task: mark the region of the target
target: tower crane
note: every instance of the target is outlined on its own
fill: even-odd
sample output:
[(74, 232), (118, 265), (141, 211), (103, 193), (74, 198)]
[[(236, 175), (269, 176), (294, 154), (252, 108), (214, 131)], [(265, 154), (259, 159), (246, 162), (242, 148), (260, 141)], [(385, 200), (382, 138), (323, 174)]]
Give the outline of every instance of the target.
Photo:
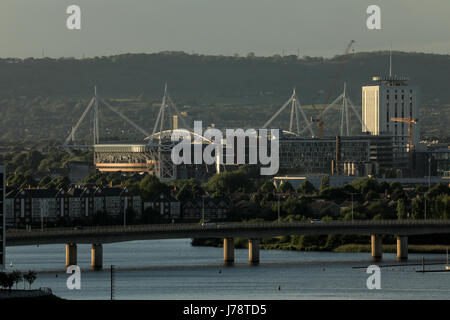
[(391, 118), (391, 121), (397, 122), (408, 123), (408, 127), (409, 145), (409, 149), (410, 151), (414, 149), (413, 140), (413, 125), (418, 123), (418, 119), (414, 119), (410, 117), (408, 118)]

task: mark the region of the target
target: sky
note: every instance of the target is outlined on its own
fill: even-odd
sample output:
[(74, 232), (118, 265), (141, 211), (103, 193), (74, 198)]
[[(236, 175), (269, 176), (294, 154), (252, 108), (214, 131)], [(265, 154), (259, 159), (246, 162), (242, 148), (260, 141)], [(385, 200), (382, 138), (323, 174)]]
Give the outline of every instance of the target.
[[(130, 53), (153, 53), (163, 51), (182, 51), (189, 53), (220, 55), (245, 55), (252, 51), (258, 56), (268, 56), (276, 54), (294, 54), (329, 57), (339, 54), (343, 54), (350, 40), (355, 40), (354, 52), (387, 50), (392, 42), (392, 50), (450, 54), (450, 4), (448, 0), (242, 0), (0, 0), (0, 57), (73, 57), (78, 58)], [(78, 5), (81, 9), (81, 30), (67, 30), (66, 23), (68, 16), (66, 10), (69, 5)], [(381, 30), (369, 30), (365, 24), (369, 15), (365, 12), (369, 5), (378, 5), (381, 9)]]

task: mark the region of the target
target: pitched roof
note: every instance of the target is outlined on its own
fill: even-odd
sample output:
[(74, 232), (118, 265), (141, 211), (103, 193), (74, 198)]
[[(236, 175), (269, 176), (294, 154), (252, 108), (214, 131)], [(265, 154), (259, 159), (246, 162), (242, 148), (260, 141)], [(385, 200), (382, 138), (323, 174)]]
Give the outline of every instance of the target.
[(171, 202), (179, 202), (178, 200), (171, 195), (167, 193), (161, 193), (155, 196), (150, 199), (150, 202), (156, 202), (161, 199), (165, 199)]
[(73, 197), (81, 197), (81, 196), (83, 192), (85, 190), (80, 188), (74, 187), (70, 189), (67, 193), (71, 195)]
[(14, 198), (19, 191), (18, 189), (14, 188), (12, 189), (8, 190), (10, 191), (6, 190), (7, 191), (5, 197), (8, 198)]
[(25, 191), (30, 197), (35, 198), (53, 198), (56, 196), (57, 192), (56, 190), (48, 189), (39, 189), (35, 188), (37, 189), (23, 189), (20, 191)]
[(95, 191), (95, 195), (98, 195), (110, 197), (116, 196), (116, 197), (120, 196), (123, 190), (122, 188), (114, 187), (108, 187), (104, 188), (99, 188)]

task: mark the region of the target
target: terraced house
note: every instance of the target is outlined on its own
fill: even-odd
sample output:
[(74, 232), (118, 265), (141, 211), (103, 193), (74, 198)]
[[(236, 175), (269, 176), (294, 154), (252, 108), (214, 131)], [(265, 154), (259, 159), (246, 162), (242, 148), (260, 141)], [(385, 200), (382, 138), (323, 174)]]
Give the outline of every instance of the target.
[(142, 202), (140, 196), (133, 193), (126, 188), (116, 188), (84, 187), (74, 186), (67, 190), (36, 189), (38, 188), (30, 189), (11, 190), (6, 196), (5, 206), (6, 216), (6, 223), (11, 226), (21, 227), (42, 221), (46, 223), (54, 223), (61, 220), (70, 221), (77, 219), (83, 219), (91, 217), (98, 211), (104, 211), (111, 217), (122, 215), (129, 209), (133, 209), (136, 214), (140, 216), (142, 209)]

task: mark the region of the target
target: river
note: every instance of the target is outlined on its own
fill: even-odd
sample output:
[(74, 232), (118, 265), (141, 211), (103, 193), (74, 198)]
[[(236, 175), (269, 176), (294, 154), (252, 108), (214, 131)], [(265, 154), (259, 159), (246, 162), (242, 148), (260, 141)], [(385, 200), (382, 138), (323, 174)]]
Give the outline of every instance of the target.
[[(372, 264), (369, 253), (304, 252), (273, 250), (261, 250), (260, 256), (261, 262), (257, 267), (248, 264), (248, 251), (244, 249), (235, 249), (235, 266), (228, 267), (223, 265), (223, 249), (211, 247), (192, 247), (189, 239), (137, 241), (104, 245), (104, 271), (90, 271), (90, 245), (78, 245), (78, 264), (81, 269), (81, 290), (68, 290), (66, 283), (69, 274), (65, 274), (65, 245), (52, 245), (7, 247), (6, 254), (7, 270), (17, 269), (23, 271), (34, 270), (39, 273), (33, 287), (50, 287), (56, 295), (68, 299), (110, 299), (110, 264), (115, 266), (114, 296), (118, 299), (275, 299), (450, 299), (450, 272), (416, 273), (423, 267), (417, 266), (385, 267), (381, 269), (381, 289), (367, 290), (366, 281), (369, 276), (364, 269), (351, 268), (355, 266), (366, 266)], [(426, 262), (445, 261), (444, 255), (428, 254), (424, 255), (410, 254), (408, 263), (420, 263), (423, 255)], [(385, 253), (379, 265), (388, 264), (398, 264), (395, 255)], [(426, 266), (427, 269), (443, 269), (444, 264)]]

